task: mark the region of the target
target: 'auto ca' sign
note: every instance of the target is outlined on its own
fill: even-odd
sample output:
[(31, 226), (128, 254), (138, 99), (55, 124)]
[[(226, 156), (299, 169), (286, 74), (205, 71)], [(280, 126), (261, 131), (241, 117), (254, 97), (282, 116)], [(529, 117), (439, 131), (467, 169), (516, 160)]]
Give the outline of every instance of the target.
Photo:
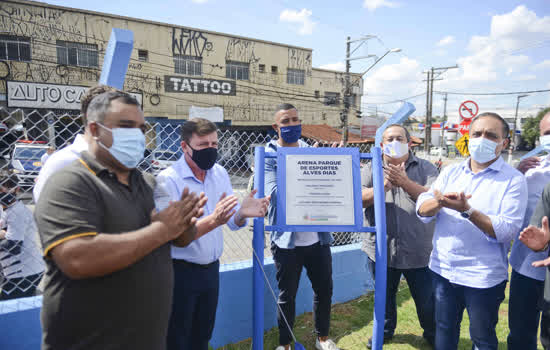
[(236, 95), (236, 85), (234, 81), (217, 80), (209, 79), (174, 76), (165, 75), (165, 92), (176, 93), (210, 94), (234, 96)]
[[(66, 85), (39, 83), (12, 81), (7, 81), (7, 97), (8, 107), (36, 108), (51, 109), (76, 110), (80, 110), (80, 101), (83, 95), (89, 88), (85, 86)], [(138, 93), (130, 93), (141, 105), (142, 103), (142, 95)]]

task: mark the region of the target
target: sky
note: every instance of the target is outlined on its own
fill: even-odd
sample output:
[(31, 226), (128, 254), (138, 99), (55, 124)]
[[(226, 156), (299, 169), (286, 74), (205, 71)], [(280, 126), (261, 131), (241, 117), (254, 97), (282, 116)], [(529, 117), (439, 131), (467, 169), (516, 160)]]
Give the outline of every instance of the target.
[[(417, 95), (421, 96), (408, 99), (418, 109), (413, 116), (424, 116), (426, 109), (426, 71), (432, 67), (459, 67), (442, 72), (434, 83), (433, 116), (444, 114), (444, 95), (440, 92), (457, 93), (447, 95), (447, 114), (451, 121), (459, 121), (458, 110), (462, 101), (473, 100), (478, 104), (481, 112), (492, 111), (507, 117), (514, 117), (518, 92), (550, 89), (550, 0), (475, 0), (450, 1), (420, 0), (349, 0), (339, 1), (317, 0), (242, 0), (238, 1), (218, 0), (133, 0), (131, 7), (127, 1), (83, 0), (48, 0), (47, 3), (157, 21), (309, 48), (313, 49), (313, 67), (344, 70), (346, 38), (356, 39), (369, 35), (375, 36), (359, 46), (359, 42), (352, 44), (353, 57), (371, 55), (381, 57), (391, 49), (398, 48), (401, 52), (391, 52), (374, 65), (376, 57), (351, 61), (351, 72), (362, 72), (369, 70), (364, 76), (363, 115), (375, 112), (391, 114), (399, 108), (402, 100)], [(534, 115), (542, 108), (550, 106), (550, 92), (530, 93), (520, 100), (519, 117)], [(495, 96), (478, 94), (515, 92), (515, 94)]]

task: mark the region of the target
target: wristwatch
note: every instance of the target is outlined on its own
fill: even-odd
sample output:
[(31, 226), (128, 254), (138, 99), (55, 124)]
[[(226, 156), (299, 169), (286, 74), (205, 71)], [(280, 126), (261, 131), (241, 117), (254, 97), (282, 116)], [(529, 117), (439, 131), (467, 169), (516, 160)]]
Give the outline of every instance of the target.
[(469, 219), (471, 215), (472, 215), (475, 210), (473, 207), (470, 207), (469, 209), (460, 213), (460, 215), (464, 218)]

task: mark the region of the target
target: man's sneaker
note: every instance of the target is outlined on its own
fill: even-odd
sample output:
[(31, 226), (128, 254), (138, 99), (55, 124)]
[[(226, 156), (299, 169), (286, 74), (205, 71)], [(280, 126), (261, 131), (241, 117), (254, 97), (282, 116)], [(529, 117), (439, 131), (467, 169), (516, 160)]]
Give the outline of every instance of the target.
[[(366, 344), (367, 349), (371, 349), (372, 347), (372, 337), (368, 339), (367, 346)], [(386, 335), (384, 335), (384, 344), (387, 341), (391, 340), (393, 338), (393, 334), (392, 336)]]
[(336, 345), (331, 339), (327, 339), (326, 341), (322, 342), (321, 343), (317, 337), (315, 347), (319, 350), (340, 350)]

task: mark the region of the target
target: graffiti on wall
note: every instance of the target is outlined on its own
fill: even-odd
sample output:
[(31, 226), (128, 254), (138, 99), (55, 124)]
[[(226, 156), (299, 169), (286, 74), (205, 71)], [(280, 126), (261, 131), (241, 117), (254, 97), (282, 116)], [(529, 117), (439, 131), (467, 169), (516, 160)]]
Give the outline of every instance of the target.
[(16, 35), (31, 37), (37, 40), (51, 41), (56, 40), (82, 41), (83, 34), (78, 23), (78, 18), (75, 16), (63, 16), (66, 11), (55, 9), (38, 7), (16, 6), (9, 4), (0, 4), (0, 32), (4, 32)]
[(213, 49), (213, 43), (206, 37), (204, 33), (196, 30), (183, 28), (174, 28), (172, 30), (172, 53), (175, 55), (184, 55), (198, 57), (202, 57), (206, 52), (207, 56)]
[(232, 38), (228, 40), (226, 51), (225, 59), (228, 61), (236, 61), (240, 62), (255, 63), (261, 59), (255, 55), (255, 43), (252, 41), (241, 39), (236, 38)]
[(293, 69), (299, 69), (305, 71), (306, 75), (311, 76), (312, 62), (311, 52), (309, 51), (292, 48), (288, 48), (288, 68)]

